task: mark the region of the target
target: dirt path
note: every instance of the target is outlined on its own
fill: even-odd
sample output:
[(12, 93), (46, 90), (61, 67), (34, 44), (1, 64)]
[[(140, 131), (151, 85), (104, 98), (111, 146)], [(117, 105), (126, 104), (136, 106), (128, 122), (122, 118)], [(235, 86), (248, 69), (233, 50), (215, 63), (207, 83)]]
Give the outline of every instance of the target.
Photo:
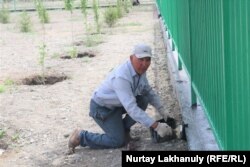
[[(0, 93), (0, 128), (6, 132), (4, 136), (0, 141), (0, 166), (23, 166), (27, 167), (44, 166), (121, 166), (121, 151), (127, 148), (100, 150), (94, 150), (87, 148), (78, 148), (75, 154), (66, 156), (68, 136), (74, 128), (79, 127), (92, 131), (101, 132), (101, 130), (88, 115), (89, 103), (92, 92), (105, 77), (108, 72), (117, 65), (127, 59), (134, 44), (143, 41), (153, 46), (155, 56), (148, 74), (151, 83), (160, 94), (175, 117), (180, 121), (179, 106), (173, 94), (173, 87), (170, 85), (162, 37), (160, 31), (158, 19), (155, 15), (155, 7), (150, 5), (144, 6), (142, 5), (134, 8), (131, 12), (121, 19), (117, 25), (111, 30), (103, 26), (102, 43), (91, 47), (87, 47), (82, 43), (84, 35), (80, 11), (74, 12), (74, 20), (73, 24), (75, 41), (80, 43), (77, 50), (90, 52), (96, 55), (94, 58), (88, 58), (64, 60), (54, 55), (61, 55), (65, 54), (66, 50), (70, 45), (71, 37), (71, 26), (69, 13), (62, 11), (51, 11), (50, 14), (52, 19), (50, 24), (46, 25), (46, 40), (50, 55), (46, 59), (46, 69), (48, 73), (68, 75), (69, 79), (57, 83), (53, 85), (41, 85), (35, 86), (19, 85), (13, 86), (3, 93)], [(17, 81), (25, 77), (40, 73), (40, 68), (37, 64), (38, 54), (38, 47), (41, 42), (41, 29), (38, 25), (34, 27), (34, 33), (27, 35), (18, 33), (14, 23), (9, 25), (4, 25), (1, 29), (2, 38), (0, 42), (4, 44), (1, 50), (0, 82), (2, 82), (7, 78)], [(138, 150), (187, 150), (186, 142), (181, 140), (175, 140), (168, 142), (154, 145), (151, 141), (148, 129), (137, 123), (132, 129), (133, 136), (140, 136), (141, 140), (136, 143)], [(153, 108), (149, 106), (148, 113), (153, 115)], [(8, 146), (7, 150), (4, 146)]]

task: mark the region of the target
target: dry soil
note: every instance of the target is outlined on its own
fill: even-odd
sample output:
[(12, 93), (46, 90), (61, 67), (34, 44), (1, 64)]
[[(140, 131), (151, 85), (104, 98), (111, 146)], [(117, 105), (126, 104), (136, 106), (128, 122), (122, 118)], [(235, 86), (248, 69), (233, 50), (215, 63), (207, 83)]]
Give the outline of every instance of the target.
[[(131, 52), (133, 45), (142, 41), (151, 45), (153, 49), (154, 55), (151, 67), (148, 72), (150, 82), (155, 90), (159, 92), (166, 105), (178, 121), (181, 121), (180, 109), (174, 93), (173, 87), (170, 83), (170, 79), (167, 64), (166, 54), (160, 29), (159, 22), (154, 5), (141, 5), (131, 9), (129, 13), (122, 17), (113, 28), (108, 28), (102, 21), (101, 34), (89, 36), (91, 40), (98, 43), (90, 47), (85, 46), (88, 44), (82, 16), (80, 10), (75, 10), (71, 19), (69, 12), (60, 10), (48, 11), (52, 21), (45, 26), (45, 35), (35, 12), (29, 12), (33, 22), (32, 33), (20, 33), (18, 27), (19, 13), (11, 13), (11, 24), (1, 24), (1, 30), (0, 43), (1, 47), (0, 62), (0, 84), (3, 84), (6, 80), (16, 82), (7, 87), (4, 92), (0, 94), (0, 130), (6, 132), (0, 140), (0, 166), (8, 167), (21, 166), (29, 167), (46, 166), (101, 166), (121, 166), (121, 151), (128, 148), (97, 150), (86, 148), (77, 148), (75, 154), (66, 156), (68, 135), (77, 127), (97, 132), (103, 132), (88, 115), (90, 98), (93, 91), (101, 82), (110, 70), (127, 59)], [(148, 129), (137, 123), (132, 129), (132, 136), (140, 136), (140, 140), (136, 142), (137, 150), (187, 150), (187, 143), (182, 140), (174, 140), (159, 144), (152, 143)], [(68, 76), (66, 80), (50, 85), (25, 85), (20, 83), (25, 78), (29, 78), (35, 75), (40, 75), (42, 70), (39, 64), (39, 47), (44, 41), (46, 45), (47, 55), (45, 59), (45, 75)], [(73, 42), (76, 46), (78, 52), (86, 52), (96, 55), (92, 57), (68, 59), (60, 59), (61, 56), (68, 55)], [(92, 14), (89, 10), (90, 27), (93, 33), (95, 28)], [(154, 109), (150, 106), (147, 111), (150, 115), (154, 115)]]

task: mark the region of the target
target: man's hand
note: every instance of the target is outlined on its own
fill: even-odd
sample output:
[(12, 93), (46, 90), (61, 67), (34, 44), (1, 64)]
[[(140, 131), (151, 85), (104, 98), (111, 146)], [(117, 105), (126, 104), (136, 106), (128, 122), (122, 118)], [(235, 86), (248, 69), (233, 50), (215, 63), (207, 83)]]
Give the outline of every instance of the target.
[(157, 112), (155, 112), (153, 116), (153, 119), (156, 121), (158, 121), (164, 118)]
[(158, 133), (159, 136), (163, 137), (167, 135), (170, 136), (172, 135), (172, 131), (171, 127), (170, 127), (165, 123), (163, 123), (159, 122), (157, 126), (154, 130)]
[(158, 112), (165, 121), (169, 118), (173, 118), (173, 114), (169, 112), (169, 110), (167, 108), (163, 107), (159, 109)]

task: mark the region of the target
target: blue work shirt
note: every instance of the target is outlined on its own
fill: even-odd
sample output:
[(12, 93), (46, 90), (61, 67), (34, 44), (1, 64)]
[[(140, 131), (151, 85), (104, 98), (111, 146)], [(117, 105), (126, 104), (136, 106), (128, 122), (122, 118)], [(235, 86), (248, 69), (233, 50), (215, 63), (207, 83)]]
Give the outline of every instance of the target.
[(138, 106), (136, 102), (136, 96), (139, 95), (145, 96), (149, 99), (149, 103), (154, 106), (158, 111), (163, 107), (160, 101), (159, 97), (153, 90), (149, 84), (145, 73), (139, 76), (134, 69), (130, 60), (130, 59), (111, 71), (107, 77), (97, 89), (93, 92), (92, 98), (96, 103), (102, 106), (112, 109), (116, 107), (124, 107), (125, 109), (132, 119), (136, 120), (135, 121), (145, 125), (147, 127), (149, 127), (156, 121), (149, 117), (147, 113), (140, 108)]

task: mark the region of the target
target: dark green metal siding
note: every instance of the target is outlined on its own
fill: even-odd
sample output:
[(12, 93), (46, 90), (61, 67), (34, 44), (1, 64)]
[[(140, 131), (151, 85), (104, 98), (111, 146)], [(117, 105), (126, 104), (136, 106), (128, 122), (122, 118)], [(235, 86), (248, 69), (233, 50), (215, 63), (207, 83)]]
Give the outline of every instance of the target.
[(246, 0), (158, 0), (157, 2), (166, 25), (174, 41), (175, 45), (178, 50), (180, 59), (184, 65), (191, 80), (192, 86), (204, 109), (212, 126), (214, 133), (221, 148), (228, 150), (250, 150), (250, 129), (249, 131), (250, 105), (249, 106), (250, 98), (250, 62), (249, 43), (250, 37), (249, 33), (250, 15), (250, 1)]

